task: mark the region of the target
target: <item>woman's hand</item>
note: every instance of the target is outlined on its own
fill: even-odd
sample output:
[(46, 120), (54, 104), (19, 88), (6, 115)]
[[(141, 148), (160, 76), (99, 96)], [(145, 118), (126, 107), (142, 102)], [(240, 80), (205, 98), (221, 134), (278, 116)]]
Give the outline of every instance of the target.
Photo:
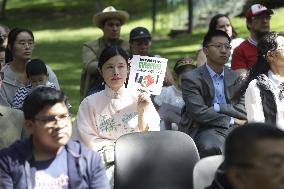
[(140, 131), (148, 131), (149, 128), (145, 120), (145, 116), (144, 114), (148, 105), (151, 103), (151, 99), (149, 93), (147, 89), (146, 89), (138, 95), (138, 102), (137, 106), (138, 112), (138, 126)]
[(147, 106), (151, 103), (151, 99), (149, 94), (148, 91), (143, 91), (145, 92), (141, 92), (138, 96), (138, 112), (144, 112)]

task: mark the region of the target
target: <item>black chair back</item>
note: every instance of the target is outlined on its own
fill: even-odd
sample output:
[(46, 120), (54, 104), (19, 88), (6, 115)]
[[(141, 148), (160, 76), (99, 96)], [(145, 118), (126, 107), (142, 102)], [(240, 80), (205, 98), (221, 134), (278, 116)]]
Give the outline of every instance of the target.
[(117, 141), (115, 147), (115, 162), (114, 185), (114, 189), (193, 189), (193, 169), (195, 164), (199, 159), (199, 155), (194, 142), (187, 134), (177, 131), (154, 131), (152, 132), (132, 133), (121, 136)]

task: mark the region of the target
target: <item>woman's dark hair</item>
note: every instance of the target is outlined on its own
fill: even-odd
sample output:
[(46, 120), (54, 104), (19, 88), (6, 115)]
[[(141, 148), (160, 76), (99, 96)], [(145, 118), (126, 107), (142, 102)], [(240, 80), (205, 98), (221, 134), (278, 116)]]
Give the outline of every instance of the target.
[(216, 28), (218, 23), (218, 19), (222, 17), (226, 17), (229, 21), (231, 25), (232, 29), (232, 34), (231, 39), (233, 39), (237, 37), (237, 33), (232, 24), (228, 16), (229, 15), (223, 14), (216, 14), (216, 15), (212, 17), (209, 24), (208, 33), (216, 30)]
[(8, 47), (10, 47), (6, 49), (5, 58), (5, 62), (7, 63), (12, 61), (13, 59), (13, 55), (11, 49), (13, 49), (14, 45), (15, 42), (17, 37), (20, 33), (24, 32), (28, 33), (32, 38), (34, 42), (34, 36), (31, 30), (23, 28), (14, 28), (9, 32), (8, 37)]
[(41, 74), (48, 75), (46, 66), (44, 62), (40, 59), (33, 59), (29, 61), (26, 65), (26, 73), (28, 78), (30, 78), (30, 76), (39, 75)]
[(50, 87), (44, 86), (40, 86), (38, 87), (37, 87), (29, 93), (25, 99), (23, 104), (23, 108), (24, 116), (26, 120), (30, 120), (34, 119), (36, 115), (40, 112), (47, 106), (51, 106), (56, 104), (57, 103), (64, 102), (67, 108), (68, 106), (67, 98), (65, 95), (62, 91)]
[(124, 51), (121, 47), (117, 46), (113, 46), (111, 47), (106, 47), (102, 52), (99, 58), (98, 66), (101, 70), (105, 62), (106, 62), (111, 58), (115, 56), (119, 55), (125, 59), (126, 63), (128, 62), (128, 56), (125, 50)]
[(252, 66), (249, 70), (247, 75), (243, 78), (243, 82), (240, 89), (233, 97), (234, 101), (240, 98), (245, 92), (250, 82), (254, 79), (256, 79), (257, 76), (261, 74), (267, 74), (270, 68), (270, 64), (267, 60), (267, 55), (268, 51), (272, 52), (276, 50), (278, 45), (276, 40), (278, 36), (282, 36), (282, 35), (276, 32), (268, 32), (268, 33), (264, 35), (258, 43), (257, 46), (257, 60), (256, 64)]

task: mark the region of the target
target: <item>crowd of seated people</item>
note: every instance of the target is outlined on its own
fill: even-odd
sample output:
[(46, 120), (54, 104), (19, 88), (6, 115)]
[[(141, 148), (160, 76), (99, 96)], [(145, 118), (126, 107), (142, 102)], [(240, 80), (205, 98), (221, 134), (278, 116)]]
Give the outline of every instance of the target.
[[(270, 139), (278, 145), (283, 144), (284, 116), (284, 36), (276, 32), (270, 32), (270, 19), (273, 11), (260, 4), (250, 6), (245, 15), (247, 27), (251, 35), (246, 41), (236, 37), (236, 32), (228, 16), (223, 14), (218, 14), (211, 18), (208, 31), (203, 39), (202, 48), (198, 50), (197, 62), (191, 58), (181, 56), (177, 61), (172, 72), (174, 80), (164, 85), (160, 95), (152, 97), (146, 87), (141, 93), (127, 87), (132, 55), (153, 56), (150, 52), (152, 36), (146, 27), (138, 27), (131, 29), (129, 42), (120, 38), (121, 27), (128, 20), (129, 15), (126, 11), (118, 10), (111, 6), (93, 16), (93, 23), (103, 31), (103, 36), (98, 39), (84, 43), (82, 51), (82, 61), (84, 65), (81, 76), (80, 91), (80, 104), (74, 123), (72, 123), (67, 96), (61, 91), (57, 77), (50, 67), (40, 59), (32, 59), (35, 42), (33, 32), (25, 28), (14, 28), (10, 30), (7, 26), (0, 25), (0, 69), (0, 188), (36, 188), (42, 186), (54, 188), (85, 188), (106, 189), (114, 187), (113, 179), (115, 142), (121, 136), (129, 133), (168, 130), (178, 130), (187, 134), (193, 139), (198, 150), (200, 158), (215, 155), (225, 154), (225, 159), (219, 168), (218, 173), (210, 188), (218, 188), (219, 181), (226, 182), (223, 188), (248, 188), (263, 177), (254, 175), (250, 181), (246, 176), (238, 177), (238, 174), (244, 174), (240, 169), (258, 169), (259, 164), (255, 160), (254, 155), (271, 144)], [(241, 151), (241, 144), (246, 145), (245, 141), (250, 145), (246, 146), (255, 149), (255, 154), (251, 154), (248, 148), (244, 157), (238, 156)], [(278, 159), (282, 166), (276, 170), (283, 172), (284, 154), (279, 151)], [(280, 183), (266, 182), (267, 186), (274, 188)], [(238, 144), (237, 139), (245, 136), (246, 140)], [(275, 133), (275, 138), (266, 133)], [(260, 189), (262, 185), (253, 185)], [(171, 75), (168, 68), (166, 75)], [(252, 128), (246, 131), (246, 127)]]

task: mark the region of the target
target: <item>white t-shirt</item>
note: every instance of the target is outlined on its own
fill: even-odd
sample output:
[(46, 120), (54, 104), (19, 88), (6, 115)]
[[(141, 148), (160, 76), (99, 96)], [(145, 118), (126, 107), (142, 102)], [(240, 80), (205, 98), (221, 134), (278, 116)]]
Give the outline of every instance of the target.
[(182, 108), (184, 104), (184, 102), (182, 96), (182, 91), (178, 89), (177, 89), (175, 85), (170, 85), (172, 86), (164, 87), (163, 87), (160, 95), (155, 96), (154, 101), (158, 106), (160, 106), (164, 103), (166, 103), (172, 105), (176, 107)]

